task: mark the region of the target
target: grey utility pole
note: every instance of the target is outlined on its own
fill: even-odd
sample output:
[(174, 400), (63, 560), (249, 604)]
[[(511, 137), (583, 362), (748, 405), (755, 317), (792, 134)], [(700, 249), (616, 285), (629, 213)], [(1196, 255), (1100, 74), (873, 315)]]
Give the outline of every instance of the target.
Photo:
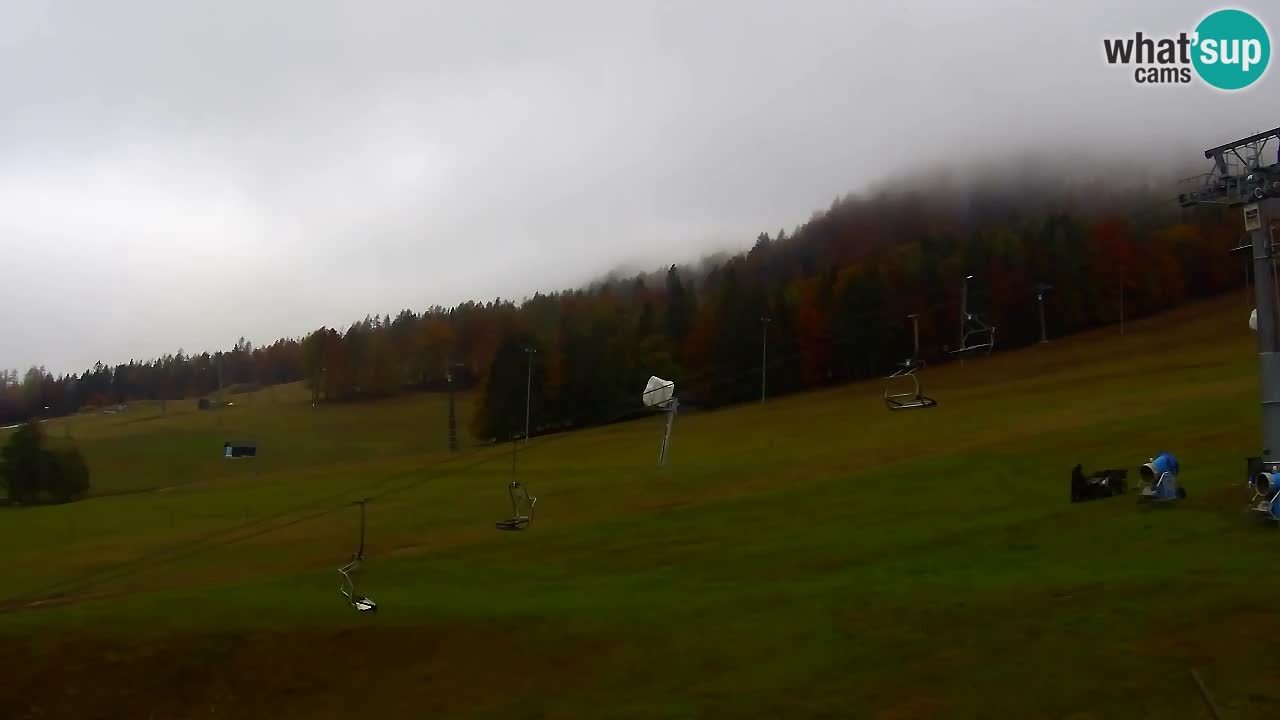
[(456, 397), (454, 381), (454, 368), (452, 365), (447, 369), (446, 378), (448, 385), (448, 444), (450, 452), (458, 452), (456, 416)]
[(1270, 222), (1280, 211), (1280, 163), (1268, 163), (1264, 158), (1264, 151), (1274, 158), (1275, 148), (1267, 151), (1268, 142), (1280, 139), (1280, 127), (1269, 131), (1206, 150), (1203, 155), (1214, 162), (1212, 172), (1190, 179), (1196, 189), (1178, 195), (1179, 204), (1184, 208), (1203, 203), (1219, 204), (1242, 209), (1245, 231), (1251, 232), (1251, 243), (1236, 250), (1249, 252), (1252, 258), (1257, 319), (1257, 335), (1263, 428), (1262, 464), (1267, 473), (1280, 473), (1280, 348), (1277, 344), (1277, 311), (1273, 270), (1274, 257)]
[(1039, 308), (1039, 315), (1041, 331), (1041, 343), (1047, 343), (1047, 336), (1044, 309), (1044, 294), (1048, 291), (1052, 289), (1051, 285), (1041, 283), (1037, 285), (1037, 297)]
[(766, 395), (767, 352), (767, 328), (772, 319), (766, 316), (761, 316), (762, 330), (762, 357), (761, 380), (761, 403), (764, 404)]
[(1125, 330), (1125, 317), (1124, 310), (1125, 288), (1125, 279), (1123, 273), (1120, 288), (1120, 333), (1123, 337)]
[(527, 446), (529, 440), (530, 418), (531, 394), (531, 372), (533, 355), (537, 352), (535, 348), (527, 347), (524, 349), (528, 356), (528, 369), (527, 382), (526, 405), (526, 418), (524, 438), (524, 442)]

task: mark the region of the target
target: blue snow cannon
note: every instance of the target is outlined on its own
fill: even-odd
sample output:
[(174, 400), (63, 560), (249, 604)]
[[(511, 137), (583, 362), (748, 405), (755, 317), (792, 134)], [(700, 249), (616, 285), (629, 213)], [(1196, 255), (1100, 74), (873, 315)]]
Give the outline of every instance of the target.
[(1253, 509), (1275, 520), (1280, 520), (1280, 473), (1269, 472), (1264, 470), (1256, 473), (1252, 479), (1251, 486), (1254, 492), (1254, 502)]
[(1140, 467), (1140, 479), (1143, 486), (1141, 497), (1145, 499), (1161, 502), (1167, 502), (1186, 498), (1186, 492), (1178, 483), (1179, 466), (1177, 460), (1171, 453), (1166, 452), (1158, 455)]

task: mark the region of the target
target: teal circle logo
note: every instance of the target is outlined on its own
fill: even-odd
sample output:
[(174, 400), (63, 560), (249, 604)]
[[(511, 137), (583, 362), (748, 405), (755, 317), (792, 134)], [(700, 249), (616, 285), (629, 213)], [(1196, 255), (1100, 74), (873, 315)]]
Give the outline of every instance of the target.
[(1243, 10), (1223, 9), (1206, 16), (1196, 28), (1192, 61), (1196, 71), (1205, 82), (1216, 88), (1229, 91), (1242, 89), (1256, 82), (1265, 73), (1270, 57), (1270, 44), (1267, 30), (1257, 18)]

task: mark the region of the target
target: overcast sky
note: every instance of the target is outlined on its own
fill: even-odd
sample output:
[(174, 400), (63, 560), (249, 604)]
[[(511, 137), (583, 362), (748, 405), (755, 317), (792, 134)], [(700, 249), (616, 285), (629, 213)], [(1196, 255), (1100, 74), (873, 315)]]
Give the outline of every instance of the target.
[[(837, 196), (895, 176), (974, 162), (1035, 146), (1135, 163), (1183, 160), (1210, 145), (1280, 124), (1280, 70), (1242, 93), (1226, 94), (1199, 85), (1137, 86), (1130, 70), (1104, 64), (1102, 37), (1187, 31), (1217, 3), (1076, 1), (788, 2), (503, 1), (163, 0), (0, 0), (0, 367), (79, 371), (92, 364), (227, 347), (242, 335), (257, 344), (381, 313), (576, 286), (626, 262), (646, 269), (752, 243), (757, 232), (798, 226)], [(1280, 11), (1257, 2), (1234, 4), (1257, 14), (1280, 29)]]

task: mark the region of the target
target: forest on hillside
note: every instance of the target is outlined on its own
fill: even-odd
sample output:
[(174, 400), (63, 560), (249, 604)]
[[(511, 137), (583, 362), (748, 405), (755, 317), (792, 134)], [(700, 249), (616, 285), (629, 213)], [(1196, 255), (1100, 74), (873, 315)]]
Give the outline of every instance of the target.
[(1143, 190), (1120, 191), (1097, 184), (1043, 183), (1017, 186), (978, 185), (941, 192), (902, 186), (839, 200), (791, 232), (761, 233), (749, 250), (694, 265), (627, 277), (613, 276), (580, 289), (535, 295), (520, 302), (502, 299), (368, 317), (342, 330), (330, 328), (256, 348), (243, 340), (228, 352), (171, 355), (56, 377), (40, 369), (0, 373), (0, 423), (138, 399), (175, 400), (205, 396), (223, 385), (308, 382), (317, 401), (338, 402), (383, 397), (416, 390), (479, 386), (480, 402), (472, 432), (479, 438), (502, 438), (524, 429), (526, 383), (530, 383), (535, 432), (618, 420), (641, 409), (640, 394), (650, 374), (677, 381), (683, 403), (712, 407), (759, 398), (762, 356), (767, 358), (768, 393), (774, 395), (884, 375), (911, 352), (909, 313), (919, 313), (922, 354), (929, 363), (945, 362), (957, 342), (961, 278), (971, 274), (969, 306), (997, 329), (997, 351), (1039, 340), (1036, 285), (1052, 285), (1045, 301), (1048, 329), (1055, 337), (1119, 321), (1121, 315), (1136, 317), (1241, 287), (1245, 262), (1227, 252), (1241, 237), (1238, 214), (1221, 207), (1180, 210), (1172, 200)]

